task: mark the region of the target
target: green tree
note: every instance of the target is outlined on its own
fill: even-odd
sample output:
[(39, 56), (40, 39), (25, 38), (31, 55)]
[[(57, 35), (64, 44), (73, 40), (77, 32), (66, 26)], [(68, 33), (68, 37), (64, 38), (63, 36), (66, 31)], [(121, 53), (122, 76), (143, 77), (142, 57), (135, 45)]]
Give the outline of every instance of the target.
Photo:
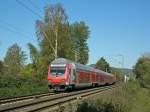
[(111, 73), (116, 76), (117, 80), (123, 81), (124, 77), (124, 75), (122, 73), (121, 69), (115, 68), (111, 68)]
[(68, 17), (65, 11), (61, 5), (62, 4), (57, 4), (55, 5), (46, 5), (45, 10), (44, 20), (37, 20), (36, 23), (36, 31), (37, 37), (39, 41), (40, 51), (40, 55), (38, 59), (38, 63), (40, 67), (38, 70), (43, 74), (46, 74), (47, 70), (47, 67), (50, 62), (56, 58), (62, 57), (65, 58), (73, 60), (75, 60), (76, 54), (77, 51), (79, 55), (80, 54), (78, 57), (78, 62), (85, 64), (88, 60), (88, 50), (87, 41), (89, 33), (88, 28), (85, 24), (84, 22), (81, 22), (70, 25), (68, 21)]
[(150, 56), (148, 55), (143, 55), (143, 56), (139, 58), (135, 66), (134, 67), (134, 73), (136, 74), (136, 78), (140, 80), (141, 82), (141, 84), (144, 84), (142, 85), (147, 87), (147, 85), (150, 89)]
[(35, 73), (35, 69), (33, 65), (34, 64), (27, 64), (21, 71), (20, 73), (23, 75), (29, 75), (27, 76), (31, 75), (34, 75)]
[[(41, 56), (40, 53), (39, 49), (38, 51), (37, 48), (35, 46), (30, 43), (28, 43), (28, 47), (30, 52), (30, 58), (32, 63), (32, 67), (31, 64), (25, 69), (29, 68), (31, 72), (31, 67), (33, 69), (32, 72), (32, 74), (37, 74), (39, 66), (39, 60)], [(33, 73), (33, 71), (34, 71), (34, 72)]]
[(10, 47), (9, 47), (5, 57), (4, 59), (4, 63), (6, 67), (7, 68), (5, 72), (6, 72), (6, 74), (16, 75), (20, 74), (21, 69), (23, 68), (25, 63), (26, 57), (25, 52), (23, 52), (19, 46), (15, 43), (16, 44), (14, 44)]
[(143, 78), (144, 75), (148, 73), (150, 73), (150, 56), (143, 56), (139, 58), (134, 68), (134, 71), (136, 75), (136, 78)]
[(57, 5), (47, 5), (45, 8), (45, 12), (44, 21), (40, 20), (37, 20), (36, 23), (36, 33), (39, 41), (40, 49), (41, 56), (39, 64), (40, 62), (41, 64), (41, 68), (46, 68), (45, 70), (47, 69), (47, 65), (55, 58), (60, 57), (69, 58), (66, 56), (68, 56), (66, 52), (70, 51), (72, 51), (66, 48), (70, 48), (69, 45), (71, 43), (69, 37), (70, 39), (69, 32), (69, 27), (67, 13), (66, 15), (65, 11), (60, 4), (55, 4)]
[[(30, 43), (28, 43), (28, 45), (30, 53), (31, 62), (33, 62), (28, 66), (26, 66), (24, 70), (25, 70), (25, 73), (29, 68), (29, 72), (30, 71), (32, 72), (29, 74), (36, 75), (41, 75), (46, 74), (47, 69), (47, 65), (48, 65), (47, 63), (45, 67), (45, 61), (47, 57), (46, 56), (48, 55), (43, 55), (42, 52), (44, 51), (39, 50), (33, 45)], [(48, 60), (47, 61), (48, 63)], [(23, 72), (24, 74), (24, 71)]]
[[(62, 50), (64, 50), (64, 42), (66, 42), (68, 37), (68, 32), (69, 30), (67, 18), (68, 18), (66, 13), (65, 12), (65, 11), (60, 4), (55, 4), (57, 5), (47, 5), (45, 8), (45, 14), (44, 21), (38, 20), (36, 22), (36, 32), (37, 36), (40, 41), (40, 45), (41, 49), (43, 52), (44, 55), (46, 51), (46, 54), (53, 59), (61, 56), (62, 52), (63, 54)], [(51, 57), (50, 55), (51, 53), (52, 55)], [(49, 55), (48, 53), (48, 52), (50, 53)]]
[(40, 55), (40, 53), (35, 46), (30, 43), (28, 43), (28, 47), (30, 52), (30, 56), (32, 63), (36, 65), (38, 62), (38, 58)]
[(71, 32), (73, 44), (73, 49), (79, 54), (75, 54), (77, 55), (77, 57), (76, 61), (80, 63), (85, 64), (88, 62), (88, 51), (89, 51), (88, 49), (87, 40), (89, 36), (89, 29), (87, 25), (82, 21), (80, 22), (76, 22), (70, 26), (71, 28)]
[(96, 68), (102, 70), (106, 72), (109, 72), (110, 74), (111, 70), (111, 69), (109, 65), (103, 57), (101, 58), (97, 61), (97, 62), (95, 66)]
[(4, 65), (2, 61), (0, 61), (0, 74), (1, 76), (4, 72)]

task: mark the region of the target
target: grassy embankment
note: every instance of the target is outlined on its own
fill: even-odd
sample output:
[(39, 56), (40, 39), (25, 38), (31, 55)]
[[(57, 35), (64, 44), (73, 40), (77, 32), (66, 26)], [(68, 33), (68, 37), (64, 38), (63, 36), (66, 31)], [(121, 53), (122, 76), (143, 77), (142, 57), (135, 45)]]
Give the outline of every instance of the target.
[(125, 84), (121, 84), (121, 86), (109, 93), (101, 96), (102, 95), (96, 96), (97, 97), (91, 99), (85, 100), (80, 104), (78, 106), (76, 112), (150, 112), (150, 90), (145, 88), (142, 88), (138, 82), (136, 81), (131, 81)]
[[(122, 83), (121, 86), (113, 90), (114, 91), (107, 92), (107, 94), (96, 96), (93, 98), (86, 100), (82, 101), (77, 107), (76, 112), (149, 112), (150, 110), (150, 90), (145, 88), (142, 88), (138, 82), (139, 81), (130, 81), (126, 84)], [(10, 76), (2, 75), (4, 76), (0, 76), (0, 97), (8, 97), (17, 96), (28, 95), (33, 94), (46, 92), (48, 91), (47, 86), (47, 81), (45, 80), (41, 80), (41, 78), (39, 78), (31, 76)], [(70, 107), (73, 108), (75, 107)]]
[(103, 94), (94, 95), (94, 96), (89, 98), (85, 100), (80, 100), (76, 103), (73, 104), (69, 103), (68, 102), (68, 106), (64, 106), (67, 108), (61, 108), (56, 111), (58, 112), (150, 112), (150, 90), (145, 88), (142, 88), (139, 83), (138, 81), (130, 81), (127, 83), (123, 83), (118, 87), (112, 90), (107, 91), (103, 92)]
[(39, 78), (36, 76), (19, 76), (5, 75), (1, 75), (0, 78), (0, 98), (6, 97), (10, 97), (21, 96), (34, 94), (47, 92), (48, 91), (47, 82), (47, 81), (41, 78)]

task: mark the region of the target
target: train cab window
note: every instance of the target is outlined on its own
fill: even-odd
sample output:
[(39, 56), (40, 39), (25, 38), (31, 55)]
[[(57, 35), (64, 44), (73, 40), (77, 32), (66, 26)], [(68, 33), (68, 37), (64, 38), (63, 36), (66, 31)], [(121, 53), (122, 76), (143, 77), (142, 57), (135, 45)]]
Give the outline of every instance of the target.
[(51, 75), (53, 76), (57, 76), (55, 75), (60, 76), (61, 76), (65, 74), (65, 72), (66, 68), (64, 67), (51, 67)]

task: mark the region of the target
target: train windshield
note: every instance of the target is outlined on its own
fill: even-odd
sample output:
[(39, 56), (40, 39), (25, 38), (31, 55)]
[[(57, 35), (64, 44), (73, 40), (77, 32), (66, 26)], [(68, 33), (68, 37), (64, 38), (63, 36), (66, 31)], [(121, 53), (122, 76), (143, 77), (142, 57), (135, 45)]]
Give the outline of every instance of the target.
[(51, 75), (54, 76), (61, 76), (65, 74), (65, 69), (66, 71), (65, 67), (51, 67)]

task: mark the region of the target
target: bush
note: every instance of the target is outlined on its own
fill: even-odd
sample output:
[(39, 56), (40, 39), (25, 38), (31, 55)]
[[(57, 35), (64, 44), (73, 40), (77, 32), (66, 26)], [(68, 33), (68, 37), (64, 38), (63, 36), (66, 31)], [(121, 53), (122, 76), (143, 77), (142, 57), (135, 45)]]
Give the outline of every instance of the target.
[(145, 88), (142, 88), (139, 82), (140, 81), (132, 81), (132, 80), (127, 83), (124, 83), (120, 84), (120, 86), (112, 90), (112, 92), (108, 93), (107, 92), (104, 94), (100, 94), (99, 96), (93, 97), (90, 99), (83, 101), (84, 102), (79, 105), (78, 104), (77, 111), (75, 112), (149, 112), (150, 108), (150, 90)]
[(33, 64), (29, 64), (27, 65), (22, 69), (20, 74), (24, 75), (28, 75), (35, 74), (35, 70), (34, 69)]
[(115, 105), (111, 102), (103, 102), (99, 100), (97, 101), (95, 102), (97, 103), (89, 102), (84, 102), (79, 105), (76, 112), (124, 112), (126, 111), (122, 110), (122, 107), (121, 109), (119, 104), (115, 104)]
[(47, 83), (47, 81), (43, 79), (39, 79), (38, 77), (34, 76), (22, 76), (6, 75), (2, 75), (4, 76), (0, 76), (0, 97), (9, 97), (20, 96), (34, 94), (39, 93), (48, 92)]

